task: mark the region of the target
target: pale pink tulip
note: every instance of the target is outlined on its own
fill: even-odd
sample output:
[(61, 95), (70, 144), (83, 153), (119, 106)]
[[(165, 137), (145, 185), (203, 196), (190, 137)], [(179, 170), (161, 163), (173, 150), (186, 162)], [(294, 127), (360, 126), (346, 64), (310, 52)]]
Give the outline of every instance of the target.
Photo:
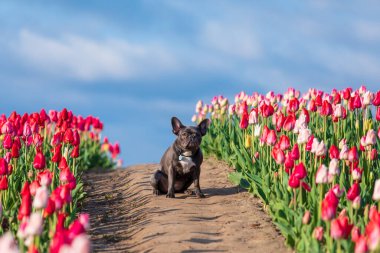
[(323, 164), (318, 168), (316, 175), (316, 184), (323, 184), (328, 183), (328, 171), (327, 167)]

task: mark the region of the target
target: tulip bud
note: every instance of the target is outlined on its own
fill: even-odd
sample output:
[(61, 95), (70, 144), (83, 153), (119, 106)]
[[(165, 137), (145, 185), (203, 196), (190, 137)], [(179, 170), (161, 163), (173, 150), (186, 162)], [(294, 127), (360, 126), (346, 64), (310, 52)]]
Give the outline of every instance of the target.
[(316, 240), (321, 241), (322, 241), (323, 237), (323, 235), (324, 231), (322, 226), (318, 226), (320, 227), (316, 227), (313, 232), (313, 236)]
[(355, 209), (359, 209), (361, 205), (361, 199), (360, 195), (358, 196), (353, 200), (352, 207)]
[(303, 218), (302, 219), (302, 223), (306, 225), (307, 224), (309, 224), (310, 220), (310, 215), (311, 217), (310, 212), (308, 209), (304, 214)]

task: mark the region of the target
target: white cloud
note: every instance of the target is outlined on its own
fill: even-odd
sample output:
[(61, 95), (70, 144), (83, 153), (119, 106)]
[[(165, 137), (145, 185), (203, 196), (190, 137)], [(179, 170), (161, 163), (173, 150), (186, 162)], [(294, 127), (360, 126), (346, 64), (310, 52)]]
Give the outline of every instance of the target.
[(200, 37), (201, 43), (205, 44), (209, 49), (218, 51), (224, 54), (234, 56), (246, 60), (253, 59), (257, 59), (261, 54), (262, 49), (258, 40), (258, 38), (254, 33), (253, 29), (242, 24), (231, 24), (224, 22), (208, 21), (202, 28)]
[(170, 52), (165, 48), (159, 45), (151, 44), (134, 44), (124, 40), (118, 39), (97, 40), (70, 34), (57, 38), (53, 38), (37, 34), (27, 30), (22, 30), (19, 34), (18, 39), (13, 47), (13, 51), (27, 64), (43, 73), (61, 77), (68, 77), (83, 80), (94, 80), (107, 78), (124, 80), (139, 77), (149, 77), (176, 70), (178, 67), (176, 60)]
[(378, 22), (374, 22), (363, 20), (362, 20), (355, 22), (353, 25), (356, 36), (361, 40), (363, 40), (371, 42), (379, 42), (380, 40), (380, 23)]

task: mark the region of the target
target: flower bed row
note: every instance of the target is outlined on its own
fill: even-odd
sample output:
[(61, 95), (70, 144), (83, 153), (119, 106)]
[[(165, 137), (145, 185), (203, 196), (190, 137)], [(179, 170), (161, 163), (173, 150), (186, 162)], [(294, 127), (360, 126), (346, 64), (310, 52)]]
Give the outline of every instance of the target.
[(21, 115), (14, 111), (7, 118), (4, 114), (0, 116), (0, 233), (0, 252), (50, 252), (54, 253), (73, 252), (90, 252), (90, 242), (86, 232), (89, 227), (89, 215), (80, 213), (81, 203), (85, 196), (81, 174), (86, 169), (95, 167), (112, 168), (115, 164), (115, 159), (120, 151), (118, 143), (111, 145), (106, 138), (103, 142), (100, 141), (103, 124), (99, 119), (91, 116), (85, 118), (75, 115), (66, 109), (59, 111), (51, 110), (48, 115), (43, 108), (39, 113), (26, 114)]
[(210, 105), (205, 105), (200, 100), (197, 104), (193, 121), (200, 121), (210, 114), (212, 122), (209, 132), (203, 140), (203, 149), (206, 153), (215, 155), (236, 168), (236, 172), (230, 175), (231, 180), (241, 185), (263, 200), (266, 208), (285, 237), (288, 244), (299, 252), (374, 252), (380, 250), (380, 180), (380, 171), (378, 151), (380, 147), (380, 91), (372, 93), (363, 86), (356, 90), (346, 89), (329, 93), (313, 89), (302, 95), (297, 91), (291, 88), (283, 94), (275, 94), (271, 92), (265, 95), (254, 93), (250, 96), (243, 92), (235, 96), (235, 103), (231, 104), (222, 96), (214, 97)]

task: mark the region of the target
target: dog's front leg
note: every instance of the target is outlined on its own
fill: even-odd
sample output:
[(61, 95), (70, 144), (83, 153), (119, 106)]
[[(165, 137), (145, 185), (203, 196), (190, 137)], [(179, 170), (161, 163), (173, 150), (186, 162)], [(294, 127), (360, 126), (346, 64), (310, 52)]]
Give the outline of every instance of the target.
[(200, 188), (200, 167), (199, 167), (193, 172), (195, 173), (194, 176), (194, 181), (195, 193), (198, 198), (204, 198), (205, 196), (202, 192)]
[(168, 191), (166, 195), (167, 198), (175, 198), (174, 190), (175, 176), (175, 170), (173, 165), (171, 165), (168, 171)]

